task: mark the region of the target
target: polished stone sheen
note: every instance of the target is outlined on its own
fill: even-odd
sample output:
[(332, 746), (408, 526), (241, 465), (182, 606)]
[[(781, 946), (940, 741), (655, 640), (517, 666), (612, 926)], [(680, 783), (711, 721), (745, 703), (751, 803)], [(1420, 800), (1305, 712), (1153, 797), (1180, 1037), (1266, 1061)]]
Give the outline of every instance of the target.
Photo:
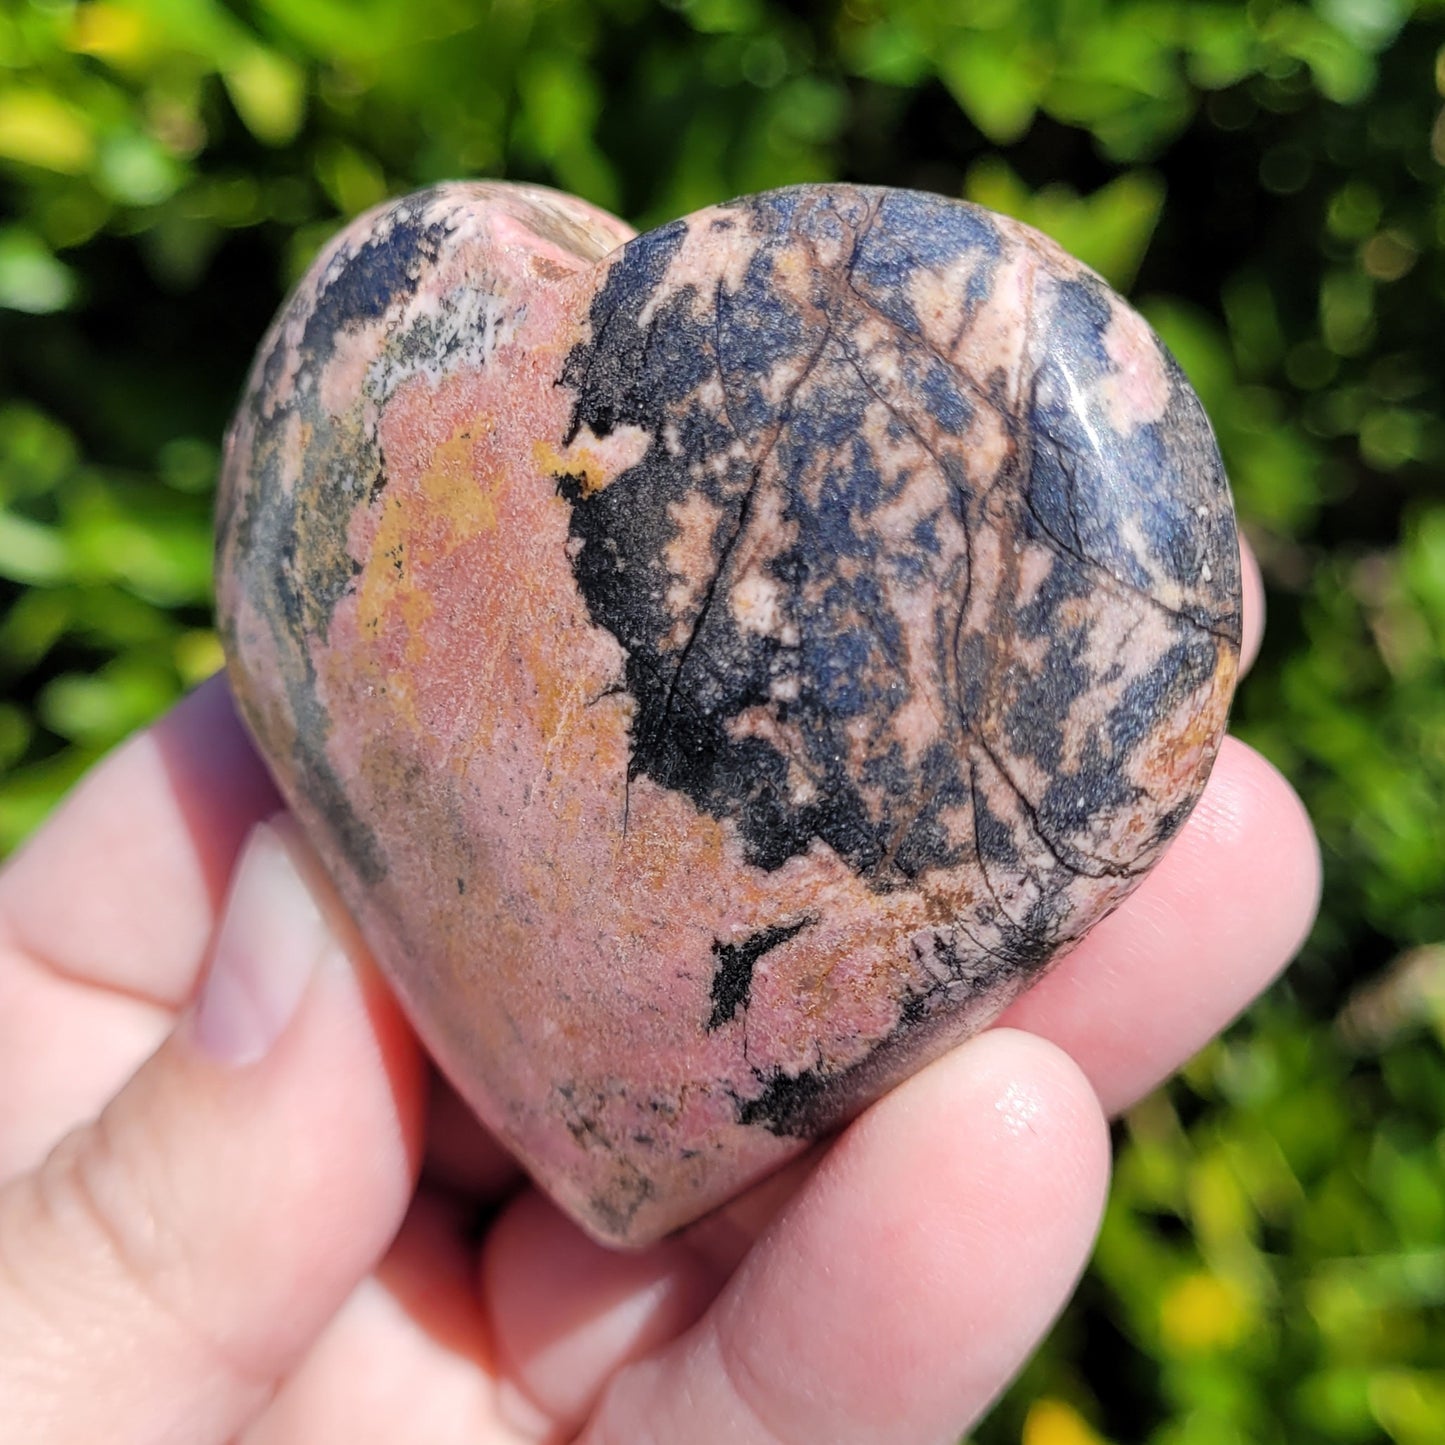
[(220, 610), (235, 691), (256, 739), (441, 1068), (544, 1188), (598, 1238), (643, 1244), (715, 1207), (993, 1016), (1138, 883), (1188, 815), (1216, 755), (1236, 675), (1240, 629), (1238, 550), (1226, 480), (1200, 404), (1147, 325), (1091, 273), (1035, 231), (967, 204), (907, 191), (808, 185), (731, 202), (642, 235), (575, 199), (521, 185), (454, 183), (373, 210), (328, 246), (270, 330), (228, 440), (219, 517)]

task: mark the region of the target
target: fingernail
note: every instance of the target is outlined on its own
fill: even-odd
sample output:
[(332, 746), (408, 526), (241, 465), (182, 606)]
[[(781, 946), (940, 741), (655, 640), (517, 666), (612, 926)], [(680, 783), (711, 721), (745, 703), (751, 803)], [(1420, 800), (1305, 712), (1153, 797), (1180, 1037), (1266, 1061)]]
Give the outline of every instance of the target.
[(316, 964), (331, 938), (321, 913), (279, 831), (263, 822), (252, 831), (235, 874), (228, 903), (215, 941), (210, 968), (193, 1016), (192, 1033), (202, 1050), (217, 1060), (237, 1067), (255, 1063), (265, 1056), (293, 1018)]

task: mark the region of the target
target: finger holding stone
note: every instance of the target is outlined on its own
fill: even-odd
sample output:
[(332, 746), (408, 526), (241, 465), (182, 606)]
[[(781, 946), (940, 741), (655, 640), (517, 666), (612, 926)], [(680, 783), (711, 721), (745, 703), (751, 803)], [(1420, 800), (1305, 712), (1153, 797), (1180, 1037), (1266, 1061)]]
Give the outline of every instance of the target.
[[(1248, 748), (1230, 740), (1201, 804), (1155, 875), (1004, 1019), (1054, 1041), (1073, 1055), (1112, 1110), (1123, 1107), (1186, 1059), (1267, 983), (1296, 947), (1312, 913), (1318, 885), (1317, 859), (1311, 832), (1296, 799), (1272, 768)], [(483, 1290), (496, 1317), (509, 1321), (498, 1337), (499, 1363), (515, 1389), (514, 1405), (565, 1425), (577, 1422), (606, 1374), (679, 1328), (723, 1279), (810, 1166), (801, 1162), (676, 1239), (640, 1254), (619, 1255), (599, 1248), (535, 1194), (522, 1197), (502, 1218), (484, 1253)], [(549, 1284), (534, 1289), (538, 1259)]]
[[(829, 1148), (797, 1161), (713, 1217), (645, 1251), (620, 1253), (598, 1245), (530, 1190), (508, 1207), (483, 1249), (481, 1289), (494, 1334), (502, 1416), (526, 1438), (571, 1437), (607, 1392), (589, 1441), (635, 1438), (650, 1410), (662, 1412), (649, 1438), (710, 1438), (683, 1429), (682, 1409), (714, 1423), (721, 1441), (756, 1439), (759, 1412), (773, 1429), (774, 1404), (734, 1399), (721, 1356), (744, 1356), (741, 1373), (750, 1379), (762, 1356), (775, 1355), (771, 1391), (788, 1395), (791, 1358), (801, 1366), (797, 1415), (776, 1433), (777, 1440), (910, 1440), (954, 1437), (919, 1425), (894, 1397), (867, 1399), (876, 1367), (843, 1369), (839, 1357), (867, 1344), (826, 1323), (851, 1313), (874, 1342), (895, 1328), (889, 1312), (910, 1313), (907, 1339), (895, 1335), (899, 1360), (925, 1371), (930, 1351), (915, 1348), (914, 1332), (955, 1331), (932, 1407), (955, 1433), (1015, 1368), (1009, 1350), (1025, 1350), (1072, 1282), (1091, 1236), (1108, 1165), (1097, 1107), (1073, 1064), (1051, 1047), (1025, 1035), (997, 1031), (957, 1050), (874, 1105)], [(1046, 1283), (1036, 1314), (1004, 1308), (1000, 1336), (970, 1358), (967, 1346), (1000, 1284), (970, 1260), (972, 1248), (1011, 1258), (992, 1233), (1012, 1217), (1039, 1251), (1032, 1264)], [(861, 1390), (860, 1400), (837, 1407), (838, 1420), (810, 1421), (801, 1402), (810, 1389), (829, 1394)], [(946, 1320), (934, 1312), (954, 1269), (971, 1278)], [(1051, 1202), (1043, 1241), (1031, 1222), (1045, 1193)], [(1049, 1180), (1021, 1204), (1034, 1169)], [(834, 1287), (859, 1298), (821, 1302)], [(707, 1408), (683, 1405), (695, 1390)], [(930, 1286), (915, 1288), (915, 1275), (930, 1276)], [(1014, 1281), (1024, 1299), (1031, 1285)], [(877, 1432), (891, 1418), (894, 1434)]]
[(7, 945), (43, 962), (61, 977), (138, 996), (175, 1011), (187, 1000), (204, 958), (238, 851), (250, 827), (280, 806), (275, 789), (236, 717), (224, 679), (215, 676), (153, 726), (130, 740), (95, 767), (0, 874), (0, 927)]
[(1242, 630), (1239, 665), (1241, 678), (1248, 673), (1257, 658), (1262, 641), (1266, 622), (1265, 596), (1262, 576), (1257, 558), (1247, 538), (1241, 532), (1240, 536), (1242, 612)]
[(1046, 977), (1005, 1012), (1003, 1023), (1048, 1037), (1076, 1058), (1111, 1113), (1127, 1107), (1173, 1072), (1229, 1022), (1278, 975), (1304, 940), (1317, 908), (1320, 885), (1319, 853), (1312, 827), (1297, 797), (1274, 768), (1244, 743), (1227, 737), (1202, 799), (1158, 866), (1118, 911), (1098, 924)]
[(842, 1136), (696, 1326), (666, 1348), (624, 1369), (608, 1389), (582, 1441), (598, 1445), (648, 1438), (781, 1445), (819, 1440), (851, 1445), (954, 1440), (995, 1398), (1061, 1307), (1085, 1261), (1101, 1210), (1107, 1176), (1107, 1134), (1092, 1090), (1068, 1058), (1040, 1039), (1010, 1031), (993, 1031), (945, 1056), (874, 1105)]
[(238, 850), (250, 826), (280, 806), (274, 788), (236, 719), (225, 682), (216, 677), (96, 766), (0, 874), (0, 1182), (37, 1163), (69, 1130), (93, 1117), (165, 1036), (193, 988), (206, 954)]
[(13, 1180), (0, 1197), (0, 1416), (8, 1436), (37, 1442), (121, 1439), (138, 1444), (227, 1440), (267, 1402), (276, 1385), (383, 1251), (405, 1212), (419, 1155), (420, 1071), (413, 1041), (302, 846), (283, 822), (257, 829), (239, 867), (204, 992), (196, 1008), (93, 1124), (75, 1130), (37, 1170)]
[(511, 1425), (526, 1436), (573, 1435), (583, 1424), (607, 1380), (624, 1364), (668, 1343), (699, 1316), (722, 1285), (727, 1273), (679, 1236), (637, 1252), (615, 1250), (598, 1244), (538, 1193), (528, 1189), (507, 1207), (488, 1237), (481, 1257), (479, 1285), (487, 1315), (493, 1320), (501, 1411)]
[(473, 1213), (459, 1202), (422, 1187), (385, 1259), (353, 1292), (254, 1424), (241, 1435), (235, 1445), (315, 1445), (319, 1442), (344, 1442), (348, 1445), (390, 1445), (397, 1441), (425, 1441), (427, 1445), (496, 1445), (511, 1438), (498, 1432), (489, 1327), (471, 1285)]
[(495, 1200), (514, 1190), (523, 1176), (517, 1161), (481, 1122), (442, 1075), (433, 1070), (430, 1075), (424, 1172), (428, 1180), (453, 1193), (476, 1201)]

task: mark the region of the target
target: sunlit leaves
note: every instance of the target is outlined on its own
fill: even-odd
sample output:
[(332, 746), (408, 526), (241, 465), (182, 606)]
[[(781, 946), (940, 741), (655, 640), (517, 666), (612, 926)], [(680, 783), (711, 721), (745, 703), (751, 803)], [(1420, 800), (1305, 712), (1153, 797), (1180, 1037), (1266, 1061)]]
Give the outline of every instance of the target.
[(1000, 158), (986, 155), (970, 167), (964, 191), (968, 199), (1036, 226), (1097, 271), (1117, 289), (1128, 292), (1153, 235), (1164, 199), (1163, 186), (1158, 175), (1143, 169), (1130, 169), (1089, 196), (1081, 197), (1071, 187), (1058, 182), (1031, 192)]

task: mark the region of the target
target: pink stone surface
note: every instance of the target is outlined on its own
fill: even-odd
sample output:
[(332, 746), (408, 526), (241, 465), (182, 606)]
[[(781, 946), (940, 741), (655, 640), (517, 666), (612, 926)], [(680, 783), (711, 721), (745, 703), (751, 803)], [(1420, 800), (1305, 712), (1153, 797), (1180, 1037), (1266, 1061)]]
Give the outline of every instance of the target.
[(228, 440), (218, 525), (220, 608), (234, 686), (254, 735), (436, 1059), (470, 1103), (563, 1207), (600, 1239), (641, 1245), (711, 1210), (991, 1017), (1135, 885), (1182, 823), (1207, 777), (1225, 722), (1239, 654), (1238, 556), (1230, 501), (1208, 424), (1174, 363), (1136, 314), (1042, 235), (974, 207), (914, 193), (813, 185), (737, 201), (641, 236), (582, 202), (531, 186), (454, 183), (384, 206), (354, 223), (324, 251), (270, 330)]

